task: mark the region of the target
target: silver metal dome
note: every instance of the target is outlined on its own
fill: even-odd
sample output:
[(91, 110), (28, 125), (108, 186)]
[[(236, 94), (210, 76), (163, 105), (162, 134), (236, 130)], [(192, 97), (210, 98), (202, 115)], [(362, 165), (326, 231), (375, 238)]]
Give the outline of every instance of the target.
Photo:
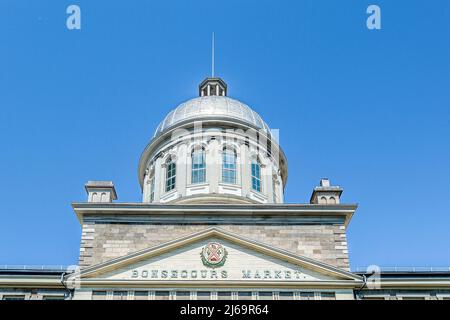
[(244, 123), (256, 129), (261, 129), (270, 132), (269, 126), (263, 121), (259, 114), (254, 111), (247, 105), (237, 100), (224, 96), (203, 96), (189, 100), (181, 104), (169, 113), (159, 125), (156, 130), (154, 137), (182, 122), (189, 120), (217, 119), (236, 120)]

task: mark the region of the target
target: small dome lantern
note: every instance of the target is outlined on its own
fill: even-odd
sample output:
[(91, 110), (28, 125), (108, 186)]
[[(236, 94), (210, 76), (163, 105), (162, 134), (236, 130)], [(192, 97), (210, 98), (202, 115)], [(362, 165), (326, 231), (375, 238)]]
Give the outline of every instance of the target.
[(226, 96), (227, 94), (227, 86), (225, 82), (220, 78), (206, 78), (199, 86), (199, 95), (200, 97), (207, 96)]

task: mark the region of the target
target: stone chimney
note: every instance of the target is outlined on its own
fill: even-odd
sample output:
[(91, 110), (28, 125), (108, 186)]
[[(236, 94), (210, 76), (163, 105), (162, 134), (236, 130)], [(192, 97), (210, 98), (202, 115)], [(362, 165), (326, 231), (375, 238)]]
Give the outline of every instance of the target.
[(340, 203), (340, 197), (343, 191), (343, 189), (338, 186), (331, 186), (329, 179), (325, 178), (320, 180), (320, 186), (315, 187), (311, 196), (310, 201), (311, 204), (332, 205)]
[(112, 181), (88, 181), (85, 185), (86, 192), (88, 193), (88, 202), (99, 203), (110, 203), (114, 200), (117, 200), (117, 196), (116, 191), (114, 185)]

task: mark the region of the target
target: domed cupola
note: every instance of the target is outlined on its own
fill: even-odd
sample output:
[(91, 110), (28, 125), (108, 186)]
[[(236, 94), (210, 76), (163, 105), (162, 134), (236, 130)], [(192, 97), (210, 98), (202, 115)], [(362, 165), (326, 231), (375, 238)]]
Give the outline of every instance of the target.
[(287, 161), (276, 140), (272, 137), (270, 128), (257, 113), (247, 105), (237, 100), (227, 97), (227, 84), (220, 78), (207, 78), (199, 86), (199, 97), (184, 102), (168, 113), (158, 126), (152, 139), (141, 156), (139, 164), (139, 179), (143, 192), (143, 202), (149, 203), (282, 203), (284, 190), (287, 178)]
[(270, 128), (262, 119), (259, 114), (254, 111), (247, 105), (237, 100), (227, 97), (227, 86), (223, 80), (219, 78), (207, 78), (199, 86), (199, 97), (189, 100), (181, 104), (170, 112), (167, 115), (160, 124), (155, 132), (155, 137), (169, 130), (169, 129), (191, 123), (195, 121), (219, 120), (220, 119), (244, 124), (256, 130), (264, 130), (268, 135), (270, 132)]

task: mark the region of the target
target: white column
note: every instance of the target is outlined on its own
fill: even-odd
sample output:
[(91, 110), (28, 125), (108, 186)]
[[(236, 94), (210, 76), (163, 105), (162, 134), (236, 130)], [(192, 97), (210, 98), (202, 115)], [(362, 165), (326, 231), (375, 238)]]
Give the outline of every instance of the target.
[(272, 169), (272, 165), (269, 159), (267, 159), (265, 164), (263, 165), (262, 172), (262, 179), (264, 179), (263, 183), (265, 187), (263, 191), (263, 193), (267, 195), (268, 199), (267, 200), (268, 203), (274, 203), (273, 198), (274, 200), (273, 180)]
[(207, 175), (210, 187), (210, 193), (218, 193), (218, 186), (220, 179), (220, 161), (219, 157), (222, 156), (219, 152), (219, 146), (217, 140), (212, 140), (208, 146), (208, 150), (206, 155)]
[(242, 187), (242, 194), (243, 196), (247, 196), (250, 192), (251, 188), (251, 169), (250, 152), (249, 147), (244, 144), (245, 145), (241, 145), (240, 164), (241, 178), (240, 183)]
[(142, 200), (144, 203), (148, 203), (150, 201), (149, 197), (150, 191), (150, 186), (148, 183), (150, 174), (149, 176), (148, 168), (145, 174), (143, 182), (143, 187), (142, 185), (143, 191)]
[(279, 177), (278, 175), (278, 183), (279, 199), (280, 203), (284, 203), (284, 197), (283, 182), (280, 175)]
[(163, 175), (164, 171), (162, 167), (162, 158), (158, 157), (155, 162), (155, 173), (154, 180), (155, 178), (154, 186), (155, 184), (154, 198), (154, 202), (159, 202), (162, 188), (161, 185), (165, 180)]
[(191, 171), (187, 169), (187, 154), (186, 152), (187, 146), (184, 144), (178, 146), (177, 151), (177, 159), (176, 164), (177, 162), (176, 173), (176, 185), (177, 193), (182, 196), (185, 196), (186, 194), (187, 177), (187, 173)]

